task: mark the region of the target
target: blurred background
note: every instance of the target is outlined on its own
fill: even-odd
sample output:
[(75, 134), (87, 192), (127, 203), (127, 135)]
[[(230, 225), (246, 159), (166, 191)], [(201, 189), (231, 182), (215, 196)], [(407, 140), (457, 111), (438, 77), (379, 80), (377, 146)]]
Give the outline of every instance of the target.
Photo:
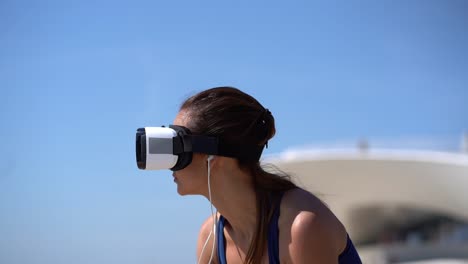
[[(135, 161), (135, 132), (139, 127), (171, 124), (181, 102), (198, 91), (217, 86), (234, 86), (256, 97), (276, 118), (277, 134), (265, 152), (265, 159), (292, 173), (305, 187), (321, 196), (347, 225), (368, 263), (396, 263), (435, 259), (467, 259), (468, 185), (467, 137), (468, 125), (468, 2), (463, 0), (364, 1), (19, 1), (1, 0), (0, 8), (0, 264), (196, 263), (195, 249), (199, 226), (210, 213), (209, 202), (204, 197), (178, 196), (170, 171), (139, 171)], [(458, 249), (448, 253), (443, 248)]]

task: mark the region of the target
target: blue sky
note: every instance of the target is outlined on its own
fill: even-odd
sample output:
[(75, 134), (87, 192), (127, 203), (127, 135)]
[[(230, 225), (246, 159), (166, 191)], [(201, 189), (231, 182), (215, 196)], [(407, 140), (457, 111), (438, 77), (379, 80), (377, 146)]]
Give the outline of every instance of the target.
[(196, 239), (200, 225), (210, 212), (208, 203), (203, 197), (179, 197), (169, 171), (148, 172), (137, 170), (134, 154), (134, 138), (137, 127), (171, 124), (181, 102), (188, 96), (207, 88), (224, 85), (235, 86), (255, 96), (275, 115), (278, 134), (270, 143), (266, 154), (278, 153), (292, 147), (353, 142), (361, 138), (373, 139), (380, 144), (401, 142), (402, 147), (436, 148), (447, 151), (456, 151), (463, 131), (468, 130), (468, 22), (466, 1), (231, 1), (127, 1), (4, 1), (0, 2), (0, 207), (0, 262), (12, 264), (99, 263), (194, 263)]

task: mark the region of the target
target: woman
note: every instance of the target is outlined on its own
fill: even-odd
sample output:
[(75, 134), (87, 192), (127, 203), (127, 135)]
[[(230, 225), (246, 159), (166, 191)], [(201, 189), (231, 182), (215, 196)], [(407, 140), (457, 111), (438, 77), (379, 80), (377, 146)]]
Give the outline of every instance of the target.
[[(259, 165), (259, 154), (256, 159), (238, 158), (219, 156), (210, 157), (206, 154), (194, 153), (192, 161), (186, 168), (173, 172), (178, 191), (180, 195), (197, 194), (207, 197), (217, 209), (219, 213), (216, 218), (210, 216), (201, 227), (198, 240), (197, 252), (199, 263), (321, 263), (362, 263), (344, 227), (331, 211), (314, 195), (297, 187), (286, 175), (277, 175), (266, 171)], [(216, 136), (233, 145), (260, 147), (260, 152), (275, 133), (275, 127), (273, 115), (251, 96), (235, 88), (229, 87), (218, 87), (203, 91), (187, 99), (182, 105), (173, 125), (185, 126), (194, 134)]]

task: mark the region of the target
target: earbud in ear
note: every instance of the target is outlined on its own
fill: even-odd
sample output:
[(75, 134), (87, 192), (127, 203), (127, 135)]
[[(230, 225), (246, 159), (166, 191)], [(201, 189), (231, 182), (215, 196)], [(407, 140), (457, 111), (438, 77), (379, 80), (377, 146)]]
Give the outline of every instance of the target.
[(209, 155), (207, 159), (207, 161), (209, 161), (213, 160), (214, 156), (213, 155)]

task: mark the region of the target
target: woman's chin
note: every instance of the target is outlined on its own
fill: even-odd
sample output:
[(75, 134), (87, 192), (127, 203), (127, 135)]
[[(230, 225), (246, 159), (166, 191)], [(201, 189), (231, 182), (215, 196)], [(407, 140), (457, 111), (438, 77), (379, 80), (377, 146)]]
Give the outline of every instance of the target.
[(186, 195), (188, 194), (182, 191), (184, 190), (180, 190), (179, 187), (177, 190), (178, 194), (182, 196)]
[(201, 193), (194, 191), (196, 190), (184, 188), (184, 186), (179, 183), (177, 185), (177, 190), (178, 194), (182, 196), (189, 195), (196, 195)]
[(178, 194), (182, 196), (186, 195), (191, 194), (186, 188), (182, 188), (184, 187), (179, 183), (177, 185), (177, 190)]

